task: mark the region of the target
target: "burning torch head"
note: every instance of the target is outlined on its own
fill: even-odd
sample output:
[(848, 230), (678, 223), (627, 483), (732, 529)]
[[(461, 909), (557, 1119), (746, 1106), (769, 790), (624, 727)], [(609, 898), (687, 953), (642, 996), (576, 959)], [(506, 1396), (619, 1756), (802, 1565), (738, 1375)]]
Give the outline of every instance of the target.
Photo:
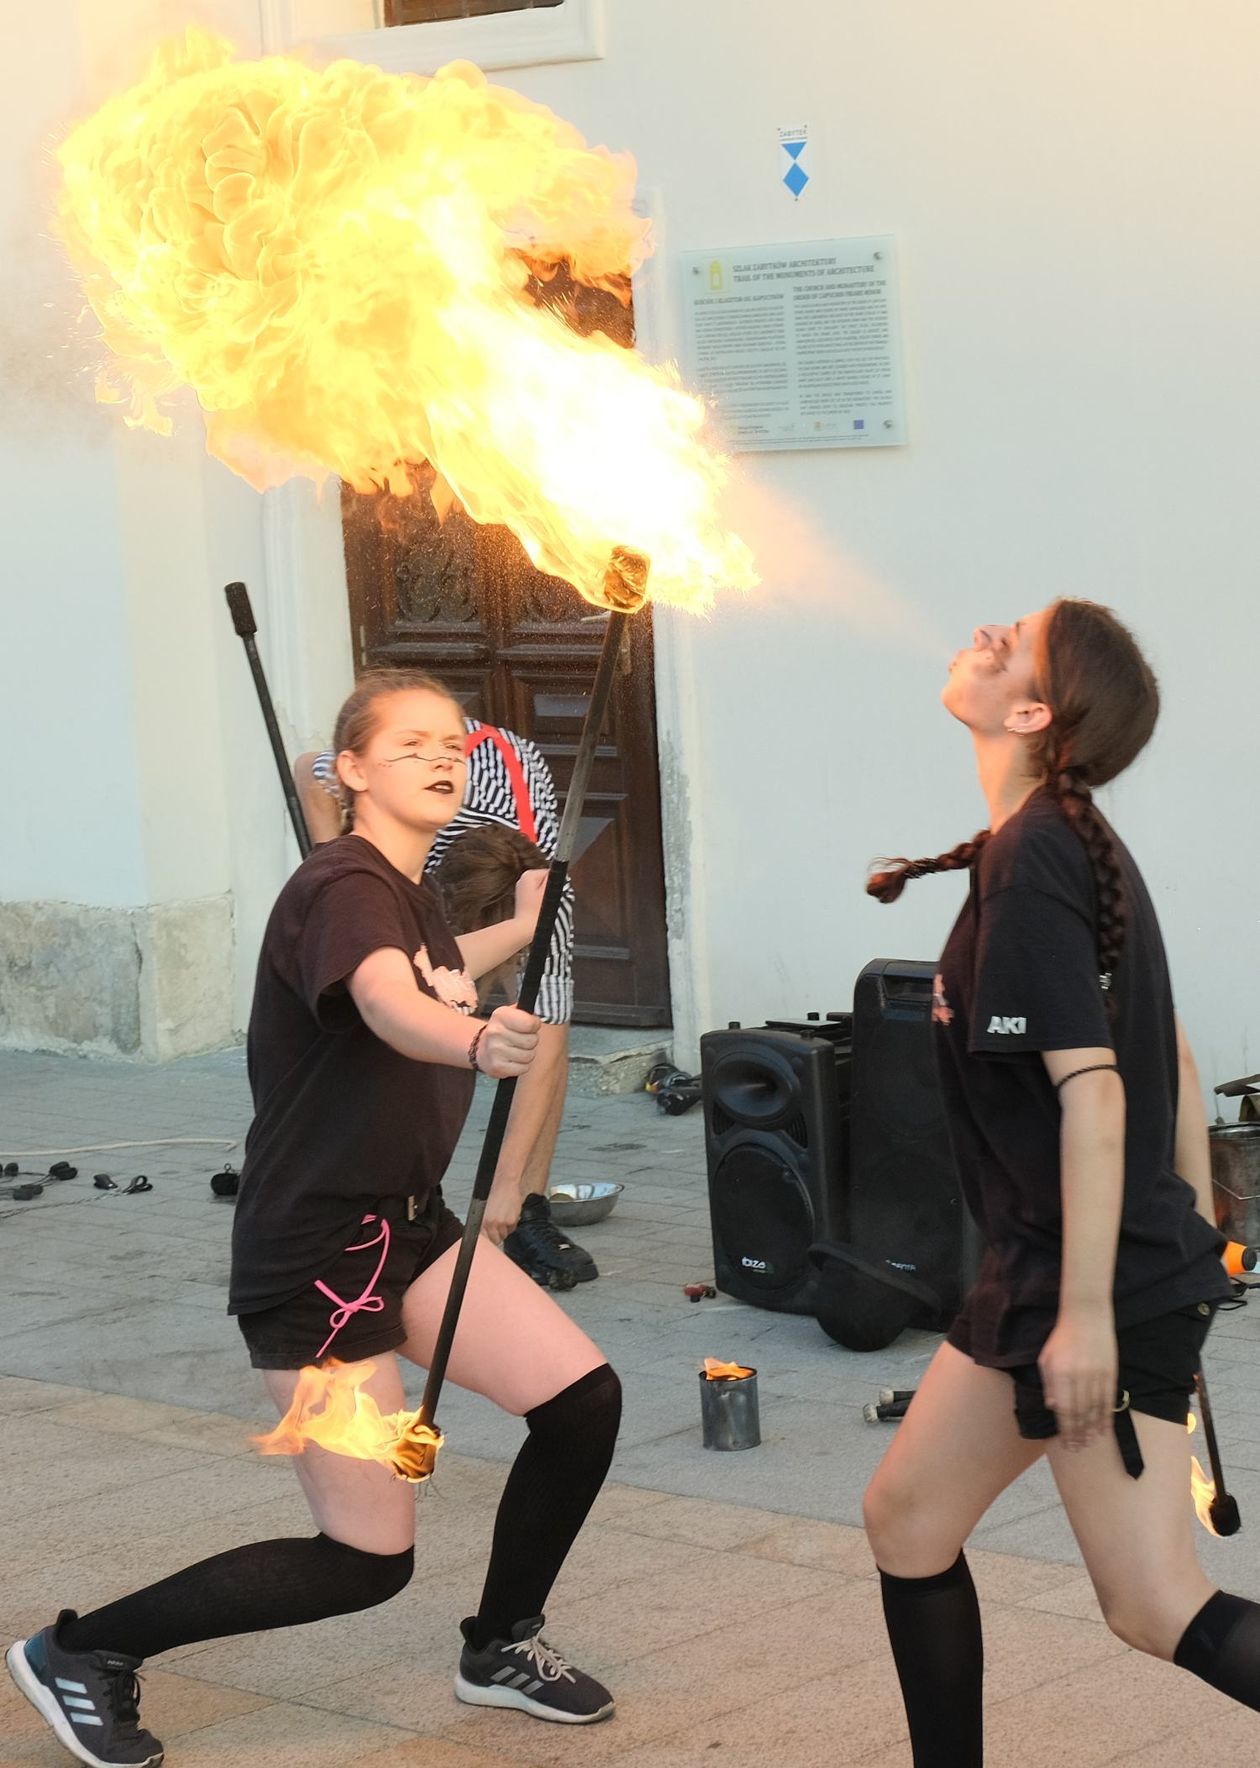
[(432, 1476), (443, 1433), (425, 1422), (421, 1411), (382, 1414), (371, 1394), (364, 1390), (376, 1367), (371, 1361), (345, 1365), (331, 1358), (323, 1367), (309, 1366), (301, 1371), (289, 1409), (272, 1432), (251, 1439), (262, 1454), (302, 1454), (310, 1444), (353, 1459), (376, 1462), (407, 1483), (420, 1484)]
[(1209, 1509), (1211, 1521), (1214, 1531), (1219, 1537), (1228, 1537), (1238, 1532), (1242, 1526), (1238, 1503), (1231, 1493), (1225, 1492), (1213, 1498), (1210, 1503)]
[(650, 562), (646, 556), (628, 547), (618, 546), (613, 549), (603, 580), (602, 600), (614, 612), (631, 613), (638, 611), (646, 600)]
[(400, 1430), (397, 1440), (390, 1447), (388, 1465), (398, 1478), (412, 1484), (422, 1484), (432, 1476), (443, 1437), (442, 1431), (424, 1425), (415, 1418)]

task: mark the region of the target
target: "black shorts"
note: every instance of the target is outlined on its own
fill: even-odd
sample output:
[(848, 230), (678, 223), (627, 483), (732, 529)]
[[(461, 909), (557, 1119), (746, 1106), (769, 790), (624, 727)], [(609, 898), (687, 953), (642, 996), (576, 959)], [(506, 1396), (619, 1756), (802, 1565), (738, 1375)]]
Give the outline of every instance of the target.
[[(1203, 1347), (1217, 1304), (1204, 1301), (1187, 1305), (1118, 1332), (1118, 1386), (1115, 1423), (1117, 1441), (1126, 1470), (1135, 1478), (1141, 1475), (1144, 1465), (1131, 1415), (1135, 1412), (1185, 1425)], [(1046, 1405), (1040, 1370), (1036, 1361), (1004, 1369), (1014, 1383), (1014, 1412), (1020, 1436), (1028, 1440), (1045, 1440), (1059, 1434), (1055, 1413)], [(970, 1356), (970, 1326), (965, 1309), (949, 1332), (949, 1343)]]
[(422, 1204), (416, 1220), (408, 1220), (405, 1202), (381, 1206), (347, 1226), (347, 1246), (301, 1294), (267, 1309), (239, 1314), (237, 1318), (254, 1368), (288, 1370), (317, 1365), (329, 1359), (352, 1363), (396, 1349), (407, 1337), (402, 1320), (402, 1299), (412, 1283), (462, 1237), (462, 1224), (444, 1202), (439, 1189)]

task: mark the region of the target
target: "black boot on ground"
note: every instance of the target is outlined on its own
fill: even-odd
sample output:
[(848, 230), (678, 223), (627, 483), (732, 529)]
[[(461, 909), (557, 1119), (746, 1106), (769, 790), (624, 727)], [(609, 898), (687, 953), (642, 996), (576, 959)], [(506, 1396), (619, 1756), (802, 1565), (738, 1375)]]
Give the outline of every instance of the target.
[(545, 1195), (530, 1193), (524, 1200), (518, 1227), (503, 1243), (505, 1252), (539, 1284), (555, 1289), (568, 1289), (598, 1276), (598, 1269), (590, 1254), (572, 1242), (552, 1219), (549, 1200)]

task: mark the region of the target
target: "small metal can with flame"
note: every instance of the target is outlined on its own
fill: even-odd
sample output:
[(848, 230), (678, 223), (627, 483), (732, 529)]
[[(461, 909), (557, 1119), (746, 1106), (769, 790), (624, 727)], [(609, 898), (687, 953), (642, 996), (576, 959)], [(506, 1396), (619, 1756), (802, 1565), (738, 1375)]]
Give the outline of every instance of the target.
[(701, 1400), (702, 1438), (704, 1448), (720, 1450), (737, 1450), (755, 1447), (761, 1443), (756, 1369), (707, 1358), (699, 1376)]

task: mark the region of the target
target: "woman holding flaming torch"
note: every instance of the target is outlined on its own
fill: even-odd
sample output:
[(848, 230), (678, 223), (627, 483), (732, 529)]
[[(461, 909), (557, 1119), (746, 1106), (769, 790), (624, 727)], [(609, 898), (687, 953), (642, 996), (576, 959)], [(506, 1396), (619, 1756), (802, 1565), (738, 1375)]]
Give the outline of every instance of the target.
[(1195, 1064), (1174, 1010), (1158, 923), (1140, 873), (1094, 804), (1091, 790), (1120, 775), (1146, 744), (1158, 714), (1158, 688), (1133, 639), (1106, 608), (1066, 599), (1011, 625), (983, 626), (952, 662), (942, 702), (971, 731), (990, 824), (974, 838), (936, 859), (892, 862), (867, 885), (882, 902), (894, 901), (910, 877), (966, 868), (971, 890), (942, 956), (935, 1003), (941, 1076), (962, 1181), (988, 1250), (979, 1276), (866, 1494), (866, 1527), (881, 1575), (886, 1621), (904, 1695), (916, 1768), (975, 1768), (983, 1761), (981, 1621), (963, 1544), (996, 1497), (1044, 1452), (1110, 1628), (1131, 1646), (1184, 1667), (1240, 1702), (1260, 1710), (1260, 1606), (1215, 1589), (1197, 1564), (1192, 1535), (1187, 1407), (1214, 1306), (1229, 1293), (1213, 1216), (1206, 1127)]
[[(436, 681), (395, 671), (362, 680), (337, 719), (337, 770), (354, 803), (354, 832), (316, 849), (281, 891), (263, 942), (250, 1027), (249, 1069), (255, 1104), (234, 1228), (230, 1308), (288, 1428), (318, 1367), (335, 1360), (383, 1416), (404, 1408), (398, 1356), (427, 1367), (450, 1283), (461, 1227), (442, 1201), (440, 1182), (471, 1103), (475, 1071), (506, 1079), (527, 1071), (537, 1046), (537, 1018), (508, 1005), (479, 1021), (473, 981), (528, 944), (538, 914), (543, 874), (523, 875), (512, 919), (454, 939), (422, 874), (432, 841), (461, 806), (465, 760), (462, 709)], [(480, 1608), (467, 1621), (455, 1688), (459, 1698), (571, 1724), (610, 1715), (613, 1697), (593, 1678), (567, 1663), (541, 1639), (543, 1604), (609, 1468), (620, 1417), (620, 1383), (596, 1346), (528, 1276), (484, 1237), (478, 1245), (448, 1369), (455, 1381), (527, 1420), (528, 1434), (503, 1490)], [(12, 1676), (70, 1752), (92, 1768), (155, 1768), (163, 1748), (139, 1723), (137, 1669), (144, 1659), (194, 1641), (299, 1624), (376, 1605), (401, 1591), (413, 1573), (414, 1494), (382, 1464), (308, 1442), (295, 1465), (318, 1530), (314, 1537), (252, 1543), (204, 1561), (81, 1618), (71, 1610), (7, 1653)]]

